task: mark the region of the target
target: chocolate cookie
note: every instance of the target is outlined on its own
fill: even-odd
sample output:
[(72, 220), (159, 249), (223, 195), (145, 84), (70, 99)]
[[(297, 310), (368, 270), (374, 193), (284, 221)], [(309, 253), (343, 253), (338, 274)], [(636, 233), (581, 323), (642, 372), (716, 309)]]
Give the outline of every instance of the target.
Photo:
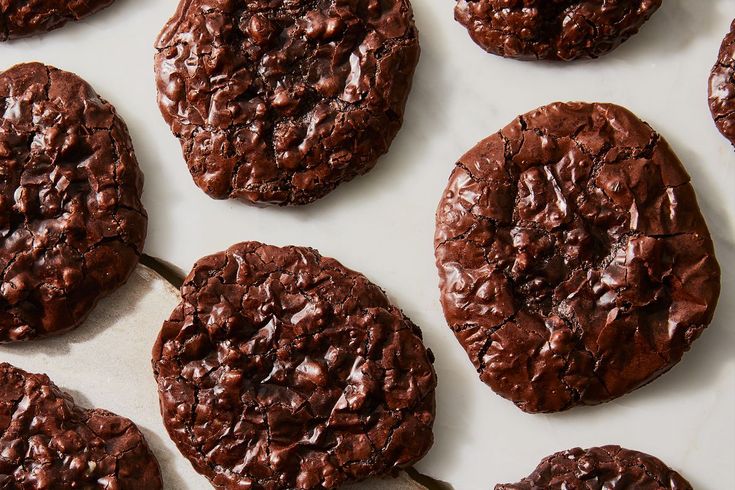
[(674, 366), (711, 321), (720, 290), (720, 273), (707, 227), (700, 212), (690, 178), (664, 138), (624, 108), (610, 104), (554, 103), (522, 116), (466, 153), (457, 163), (438, 208), (435, 247), (444, 315), (485, 383), (527, 412), (561, 411), (580, 404), (596, 404), (614, 399), (647, 383)]
[(153, 351), (153, 364), (165, 427), (181, 451), (217, 488), (296, 489), (304, 490), (334, 488), (371, 477), (387, 474), (418, 461), (432, 446), (436, 380), (432, 354), (422, 344), (420, 329), (391, 304), (382, 290), (362, 276), (312, 249), (295, 247), (280, 248), (248, 241), (197, 261), (181, 288), (182, 300), (162, 329)]
[(605, 446), (584, 450), (577, 448), (557, 453), (543, 460), (530, 476), (515, 484), (500, 484), (495, 486), (495, 490), (527, 490), (546, 489), (550, 490), (577, 489), (601, 490), (606, 489), (627, 490), (692, 490), (691, 486), (683, 477), (656, 458), (647, 454), (622, 448), (618, 446)]
[(0, 3), (0, 41), (4, 41), (45, 32), (61, 27), (69, 21), (75, 21), (94, 13), (112, 4), (114, 0), (5, 0)]
[(143, 181), (126, 127), (111, 105), (99, 97), (91, 87), (76, 75), (37, 63), (18, 65), (0, 74), (0, 107), (4, 108), (0, 121), (0, 323), (0, 342), (27, 340), (70, 329), (78, 325), (101, 298), (125, 282), (136, 264), (145, 240), (147, 217), (140, 200)]
[(361, 0), (346, 2), (339, 0), (262, 0), (221, 2), (214, 8), (210, 0), (182, 0), (175, 14), (158, 37), (155, 59), (159, 107), (175, 135), (179, 138), (187, 164), (196, 184), (214, 199), (235, 198), (251, 203), (305, 204), (324, 196), (338, 185), (372, 169), (378, 157), (385, 153), (400, 127), (420, 48), (409, 0)]
[(712, 70), (709, 82), (709, 103), (712, 115), (719, 130), (735, 146), (735, 20), (731, 25), (731, 30), (724, 39), (721, 46), (717, 62)]
[(78, 407), (70, 395), (59, 390), (46, 375), (31, 374), (4, 363), (0, 365), (0, 446), (2, 450), (0, 461), (0, 484), (1, 488), (36, 489), (69, 488), (135, 490), (154, 490), (163, 488), (158, 464), (139, 429), (130, 420), (100, 409), (88, 410)]
[(526, 59), (545, 59), (567, 61), (582, 58), (596, 58), (614, 49), (637, 32), (662, 4), (662, 0), (549, 0), (456, 0), (455, 19), (467, 28), (473, 40), (488, 52), (509, 58)]

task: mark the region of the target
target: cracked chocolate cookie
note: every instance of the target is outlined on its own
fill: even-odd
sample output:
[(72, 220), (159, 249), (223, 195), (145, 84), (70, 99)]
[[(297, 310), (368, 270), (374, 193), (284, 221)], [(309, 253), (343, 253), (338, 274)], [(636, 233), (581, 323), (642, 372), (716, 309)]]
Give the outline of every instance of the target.
[(31, 374), (3, 362), (0, 366), (0, 446), (3, 452), (0, 461), (0, 487), (7, 488), (59, 489), (64, 488), (139, 490), (155, 490), (163, 488), (158, 464), (139, 429), (130, 420), (101, 409), (87, 410), (77, 406), (71, 396), (63, 392), (44, 375)]
[(162, 416), (168, 432), (184, 456), (218, 488), (289, 489), (330, 489), (371, 477), (388, 474), (417, 462), (432, 446), (436, 380), (431, 352), (423, 346), (420, 329), (391, 304), (382, 290), (360, 274), (309, 248), (270, 246), (247, 241), (197, 261), (181, 288), (182, 301), (164, 324), (153, 351), (153, 368), (158, 384)]
[(680, 474), (668, 467), (660, 460), (647, 454), (622, 448), (618, 446), (605, 446), (584, 450), (577, 448), (557, 453), (544, 459), (530, 476), (515, 484), (500, 484), (495, 486), (495, 490), (533, 490), (540, 489), (555, 490), (583, 488), (593, 490), (613, 489), (620, 490), (692, 490), (691, 486)]
[(719, 130), (735, 146), (735, 20), (731, 25), (731, 29), (722, 42), (717, 61), (712, 70), (709, 82), (709, 103), (712, 115)]
[(155, 62), (159, 106), (164, 117), (181, 143), (183, 153), (195, 183), (214, 199), (236, 198), (249, 203), (305, 204), (324, 196), (338, 185), (370, 170), (386, 151), (401, 126), (404, 110), (420, 48), (409, 0), (265, 0), (218, 2), (207, 0), (182, 0), (173, 18), (166, 25), (157, 40)]
[(0, 74), (0, 256), (0, 342), (28, 340), (67, 330), (79, 325), (99, 300), (125, 282), (135, 266), (143, 247), (148, 219), (140, 201), (143, 181), (126, 127), (111, 105), (99, 97), (89, 85), (74, 74), (37, 63), (16, 66)]
[(711, 321), (720, 291), (720, 272), (707, 226), (700, 212), (690, 178), (664, 138), (624, 108), (609, 104), (555, 103), (525, 114), (474, 147), (457, 162), (438, 208), (435, 247), (444, 316), (485, 383), (526, 412), (554, 412), (582, 404), (597, 404), (617, 398), (655, 379), (676, 364)]
[(56, 29), (71, 21), (75, 21), (94, 13), (112, 4), (114, 0), (5, 0), (0, 3), (0, 42), (8, 40), (42, 33)]
[(456, 0), (455, 19), (465, 27), (474, 41), (488, 52), (509, 58), (526, 59), (543, 59), (567, 61), (582, 58), (597, 58), (614, 49), (637, 32), (662, 4), (662, 0), (612, 0)]

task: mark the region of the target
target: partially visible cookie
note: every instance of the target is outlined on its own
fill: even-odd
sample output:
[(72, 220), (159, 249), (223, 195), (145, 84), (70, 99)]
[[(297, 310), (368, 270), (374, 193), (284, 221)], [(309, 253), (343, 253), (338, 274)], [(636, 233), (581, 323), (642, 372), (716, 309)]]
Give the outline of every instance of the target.
[(163, 327), (153, 350), (153, 365), (165, 427), (184, 456), (218, 488), (296, 489), (331, 489), (373, 477), (393, 474), (419, 460), (432, 447), (436, 381), (431, 353), (423, 346), (420, 330), (390, 302), (383, 291), (363, 276), (308, 248), (270, 246), (248, 241), (197, 261), (181, 288), (182, 300)]
[(234, 198), (250, 203), (305, 204), (322, 197), (340, 184), (370, 170), (389, 147), (402, 123), (405, 106), (419, 54), (418, 36), (409, 0), (392, 0), (347, 2), (339, 0), (313, 2), (281, 0), (237, 0), (213, 4), (210, 0), (182, 0), (157, 40), (155, 62), (159, 106), (173, 133), (179, 138), (188, 167), (196, 184), (210, 196), (217, 199)]
[(114, 0), (5, 0), (0, 3), (0, 41), (38, 34), (56, 29), (71, 21), (75, 21), (94, 13), (112, 4)]
[(0, 75), (0, 149), (0, 342), (28, 340), (68, 330), (78, 325), (100, 299), (124, 283), (137, 263), (143, 248), (147, 225), (147, 216), (140, 201), (143, 182), (126, 126), (111, 105), (104, 100), (84, 81), (74, 74), (37, 63), (16, 65)]
[(712, 115), (719, 130), (735, 146), (735, 19), (731, 25), (731, 29), (722, 42), (717, 61), (712, 70), (709, 82), (709, 103)]
[(686, 170), (663, 137), (629, 111), (613, 104), (555, 103), (527, 113), (470, 149), (456, 164), (438, 208), (435, 245), (443, 308), (447, 321), (485, 383), (526, 412), (550, 412), (608, 401), (641, 387), (674, 366), (712, 320), (720, 290), (720, 273), (711, 238)]
[(678, 473), (667, 466), (660, 460), (647, 454), (611, 445), (584, 450), (577, 448), (557, 453), (544, 459), (532, 474), (515, 484), (497, 484), (494, 490), (553, 490), (578, 489), (601, 490), (605, 489), (626, 490), (692, 490), (691, 485)]
[(101, 409), (87, 410), (77, 406), (71, 396), (61, 391), (44, 375), (31, 374), (3, 362), (0, 366), (0, 446), (3, 452), (0, 461), (0, 486), (4, 488), (53, 489), (70, 488), (108, 490), (155, 490), (163, 488), (158, 462), (150, 450), (140, 430), (129, 420)]
[(509, 58), (528, 59), (543, 59), (569, 61), (580, 58), (596, 58), (609, 52), (636, 33), (661, 5), (663, 0), (480, 0), (456, 0), (455, 19), (467, 28), (473, 40), (488, 52)]

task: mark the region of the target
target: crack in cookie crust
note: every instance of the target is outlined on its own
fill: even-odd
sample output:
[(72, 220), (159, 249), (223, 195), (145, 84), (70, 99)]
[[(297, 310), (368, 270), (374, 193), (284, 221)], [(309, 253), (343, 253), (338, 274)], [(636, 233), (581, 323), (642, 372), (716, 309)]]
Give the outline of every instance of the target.
[(467, 28), (473, 40), (488, 52), (509, 58), (528, 59), (546, 59), (568, 61), (580, 58), (596, 58), (614, 49), (637, 32), (662, 4), (662, 0), (626, 0), (611, 2), (600, 0), (458, 0), (455, 9), (455, 19)]
[(691, 486), (680, 474), (668, 467), (660, 460), (647, 454), (622, 448), (618, 446), (604, 446), (584, 450), (577, 448), (557, 453), (544, 459), (530, 476), (515, 484), (500, 484), (495, 486), (495, 490), (519, 490), (579, 488), (600, 489), (609, 488), (639, 490), (692, 490)]
[(0, 239), (0, 342), (28, 340), (68, 330), (78, 325), (100, 299), (125, 282), (137, 263), (146, 236), (147, 216), (140, 200), (143, 181), (126, 127), (111, 105), (99, 97), (88, 84), (73, 74), (37, 63), (16, 65), (0, 75)]
[(214, 199), (235, 198), (252, 203), (305, 204), (324, 196), (336, 186), (372, 169), (378, 157), (385, 153), (401, 125), (406, 101), (420, 50), (409, 0), (297, 0), (216, 2), (209, 0), (184, 0), (159, 36), (155, 61), (159, 104), (162, 114), (181, 143), (185, 159), (196, 184)]
[(610, 104), (556, 103), (526, 114), (473, 148), (456, 165), (438, 209), (435, 247), (443, 308), (448, 322), (486, 384), (527, 412), (561, 411), (580, 404), (595, 404), (611, 400), (644, 385), (675, 365), (711, 320), (718, 297), (720, 273), (710, 237), (687, 173), (664, 139), (627, 110)]
[(163, 488), (159, 467), (142, 434), (132, 421), (101, 409), (87, 410), (77, 406), (71, 396), (63, 392), (51, 382), (47, 376), (28, 373), (3, 362), (0, 366), (0, 446), (2, 450), (0, 461), (0, 484), (4, 488), (83, 488), (87, 489), (154, 490)]
[(389, 302), (384, 292), (363, 276), (308, 248), (290, 247), (280, 248), (247, 241), (197, 262), (182, 287), (182, 300), (162, 329), (153, 351), (153, 367), (158, 384), (162, 413), (167, 430), (183, 454), (218, 488), (280, 489), (285, 488), (313, 489), (332, 488), (387, 473), (417, 462), (432, 446), (436, 380), (431, 353), (423, 346), (420, 329)]

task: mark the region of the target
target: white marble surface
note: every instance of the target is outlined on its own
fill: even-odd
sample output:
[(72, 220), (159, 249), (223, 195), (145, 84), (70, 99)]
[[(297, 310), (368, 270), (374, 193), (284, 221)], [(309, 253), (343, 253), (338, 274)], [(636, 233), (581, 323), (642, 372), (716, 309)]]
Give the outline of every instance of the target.
[[(518, 62), (488, 55), (472, 43), (463, 28), (452, 20), (452, 0), (413, 0), (423, 51), (403, 128), (390, 151), (370, 174), (343, 186), (322, 201), (301, 209), (257, 209), (235, 202), (211, 201), (192, 184), (176, 142), (157, 111), (152, 73), (152, 43), (160, 27), (175, 8), (174, 0), (119, 0), (113, 7), (83, 22), (41, 37), (0, 45), (0, 67), (23, 61), (40, 60), (80, 74), (112, 102), (128, 123), (146, 180), (144, 201), (151, 217), (147, 251), (186, 272), (197, 258), (243, 240), (312, 246), (360, 271), (385, 288), (393, 298), (424, 331), (427, 344), (436, 352), (439, 379), (436, 447), (418, 466), (418, 470), (451, 483), (459, 490), (486, 489), (496, 482), (515, 480), (529, 473), (541, 457), (566, 447), (616, 443), (653, 453), (684, 473), (698, 489), (735, 489), (735, 331), (732, 326), (735, 254), (735, 152), (715, 129), (706, 104), (707, 77), (721, 41), (735, 13), (735, 0), (669, 0), (639, 34), (615, 52), (599, 60), (568, 65)], [(517, 115), (554, 100), (614, 101), (631, 109), (663, 133), (690, 171), (724, 271), (721, 303), (714, 322), (679, 366), (650, 386), (602, 407), (576, 409), (560, 415), (528, 416), (494, 394), (478, 380), (465, 355), (445, 325), (439, 306), (432, 243), (434, 210), (454, 161), (478, 140), (503, 126)]]

